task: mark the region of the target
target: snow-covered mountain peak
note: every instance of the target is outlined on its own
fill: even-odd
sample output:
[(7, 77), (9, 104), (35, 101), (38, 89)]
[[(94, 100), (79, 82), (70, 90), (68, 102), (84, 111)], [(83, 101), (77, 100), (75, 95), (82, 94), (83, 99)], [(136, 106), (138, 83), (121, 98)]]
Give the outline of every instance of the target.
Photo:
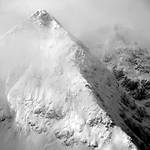
[[(89, 149), (87, 150), (99, 149), (103, 150), (116, 148), (117, 149), (135, 150), (136, 149), (128, 136), (117, 126), (124, 125), (126, 130), (130, 130), (119, 114), (121, 96), (121, 92), (115, 79), (115, 78), (98, 59), (93, 56), (88, 50), (61, 26), (60, 26), (58, 22), (45, 11), (37, 11), (31, 18), (32, 21), (27, 21), (27, 23), (23, 24), (23, 28), (17, 28), (3, 39), (0, 49), (3, 49), (8, 52), (12, 52), (10, 63), (12, 68), (8, 70), (6, 80), (4, 84), (7, 89), (5, 97), (9, 103), (10, 108), (15, 112), (13, 126), (18, 130), (17, 134), (23, 134), (25, 138), (25, 150), (41, 149), (45, 150), (51, 149), (64, 150), (68, 149), (71, 150), (78, 149), (76, 150)], [(119, 141), (115, 142), (119, 137)], [(17, 57), (12, 54), (17, 54)], [(32, 145), (33, 147), (27, 146)]]
[(41, 25), (48, 26), (53, 19), (46, 10), (40, 10), (38, 11), (31, 16), (31, 20), (34, 21), (39, 22)]

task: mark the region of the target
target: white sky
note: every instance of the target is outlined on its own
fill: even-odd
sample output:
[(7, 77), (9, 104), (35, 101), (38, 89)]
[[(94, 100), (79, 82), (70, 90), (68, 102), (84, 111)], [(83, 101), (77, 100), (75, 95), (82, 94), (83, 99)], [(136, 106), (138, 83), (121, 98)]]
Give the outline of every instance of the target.
[(143, 34), (147, 39), (150, 39), (150, 4), (149, 0), (0, 0), (0, 36), (5, 33), (8, 29), (29, 17), (30, 15), (38, 9), (45, 9), (51, 13), (58, 20), (62, 23), (65, 28), (80, 39), (81, 38), (94, 33), (98, 35), (98, 30), (102, 27), (107, 25), (111, 26), (115, 24), (122, 24), (129, 27), (133, 28), (139, 35)]

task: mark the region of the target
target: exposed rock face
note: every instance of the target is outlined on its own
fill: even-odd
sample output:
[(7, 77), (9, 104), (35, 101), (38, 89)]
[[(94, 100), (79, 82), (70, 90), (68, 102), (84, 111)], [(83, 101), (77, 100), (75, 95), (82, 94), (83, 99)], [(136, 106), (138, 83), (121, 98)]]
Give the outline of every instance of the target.
[(43, 10), (42, 11), (38, 11), (34, 14), (31, 16), (31, 21), (33, 21), (37, 22), (42, 25), (47, 26), (49, 26), (53, 18), (46, 12), (48, 11)]
[[(121, 92), (113, 75), (100, 62), (100, 61), (90, 54), (89, 50), (85, 47), (71, 35), (62, 28), (60, 24), (45, 11), (39, 11), (31, 17), (31, 19), (5, 37), (1, 46), (4, 50), (6, 46), (5, 41), (11, 41), (12, 35), (15, 34), (15, 38), (21, 35), (25, 36), (25, 48), (33, 51), (31, 58), (16, 64), (15, 62), (13, 66), (8, 72), (5, 91), (10, 107), (15, 113), (13, 128), (15, 125), (18, 134), (23, 134), (35, 144), (39, 143), (34, 141), (35, 135), (39, 136), (43, 136), (48, 139), (47, 143), (41, 145), (35, 148), (47, 150), (50, 149), (92, 149), (107, 150), (105, 149), (135, 150), (136, 148), (129, 137), (117, 126), (121, 125), (130, 130), (131, 126), (127, 124), (128, 120), (124, 122), (124, 118), (119, 114), (120, 110), (121, 96)], [(17, 48), (15, 42), (9, 43), (12, 50)], [(27, 147), (27, 149), (35, 149), (32, 147)], [(132, 107), (136, 107), (133, 103)], [(125, 98), (124, 103), (127, 101)]]
[(111, 54), (107, 54), (104, 58), (104, 63), (107, 65), (108, 69), (112, 71), (116, 78), (120, 87), (122, 90), (124, 94), (122, 96), (121, 106), (120, 111), (121, 110), (120, 114), (123, 119), (124, 117), (124, 120), (126, 124), (132, 131), (134, 135), (132, 137), (136, 136), (139, 138), (139, 142), (137, 139), (140, 149), (149, 149), (150, 145), (149, 138), (150, 140), (150, 109), (149, 105), (150, 97), (150, 80), (149, 76), (150, 70), (150, 55), (148, 50), (146, 49), (139, 48), (138, 46), (128, 46), (124, 48), (113, 49), (115, 50)]

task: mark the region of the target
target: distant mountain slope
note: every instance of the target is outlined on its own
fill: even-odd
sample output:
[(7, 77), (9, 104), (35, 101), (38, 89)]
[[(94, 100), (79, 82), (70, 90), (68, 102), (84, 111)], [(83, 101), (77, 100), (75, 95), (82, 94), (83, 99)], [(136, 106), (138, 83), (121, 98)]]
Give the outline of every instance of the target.
[(120, 114), (126, 123), (136, 135), (148, 145), (146, 149), (149, 149), (150, 145), (149, 138), (150, 140), (150, 127), (149, 129), (150, 121), (150, 86), (150, 80), (149, 76), (150, 72), (150, 54), (148, 50), (143, 48), (141, 48), (137, 45), (131, 45), (129, 46), (117, 48), (112, 49), (111, 53), (107, 53), (104, 58), (104, 63), (111, 72), (113, 73), (117, 80), (120, 87), (125, 94), (122, 97), (122, 101), (121, 105), (123, 105), (122, 109), (122, 113)]

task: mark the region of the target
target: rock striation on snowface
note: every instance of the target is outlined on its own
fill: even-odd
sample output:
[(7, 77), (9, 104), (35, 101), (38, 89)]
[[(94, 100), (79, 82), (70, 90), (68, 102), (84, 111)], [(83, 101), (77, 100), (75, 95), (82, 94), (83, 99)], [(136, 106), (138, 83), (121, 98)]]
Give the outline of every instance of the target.
[[(130, 129), (119, 114), (121, 97), (121, 92), (115, 78), (98, 59), (91, 55), (88, 49), (84, 46), (70, 34), (52, 17), (46, 11), (42, 10), (37, 12), (26, 22), (7, 33), (1, 43), (1, 49), (5, 49), (9, 52), (10, 50), (16, 52), (15, 60), (10, 58), (9, 63), (5, 66), (10, 69), (6, 71), (7, 76), (5, 79), (5, 94), (11, 110), (14, 114), (13, 128), (15, 127), (18, 136), (23, 134), (35, 144), (39, 144), (33, 139), (37, 136), (41, 135), (47, 138), (47, 143), (43, 144), (35, 148), (44, 150), (57, 149), (91, 149), (104, 150), (108, 149), (112, 150), (116, 149), (123, 150), (135, 150), (136, 148), (132, 142), (130, 137), (117, 126), (124, 125), (126, 129), (130, 130)], [(63, 144), (57, 148), (58, 143)], [(82, 147), (83, 144), (86, 147)], [(27, 149), (31, 149), (28, 146)], [(22, 39), (18, 41), (21, 37)]]

